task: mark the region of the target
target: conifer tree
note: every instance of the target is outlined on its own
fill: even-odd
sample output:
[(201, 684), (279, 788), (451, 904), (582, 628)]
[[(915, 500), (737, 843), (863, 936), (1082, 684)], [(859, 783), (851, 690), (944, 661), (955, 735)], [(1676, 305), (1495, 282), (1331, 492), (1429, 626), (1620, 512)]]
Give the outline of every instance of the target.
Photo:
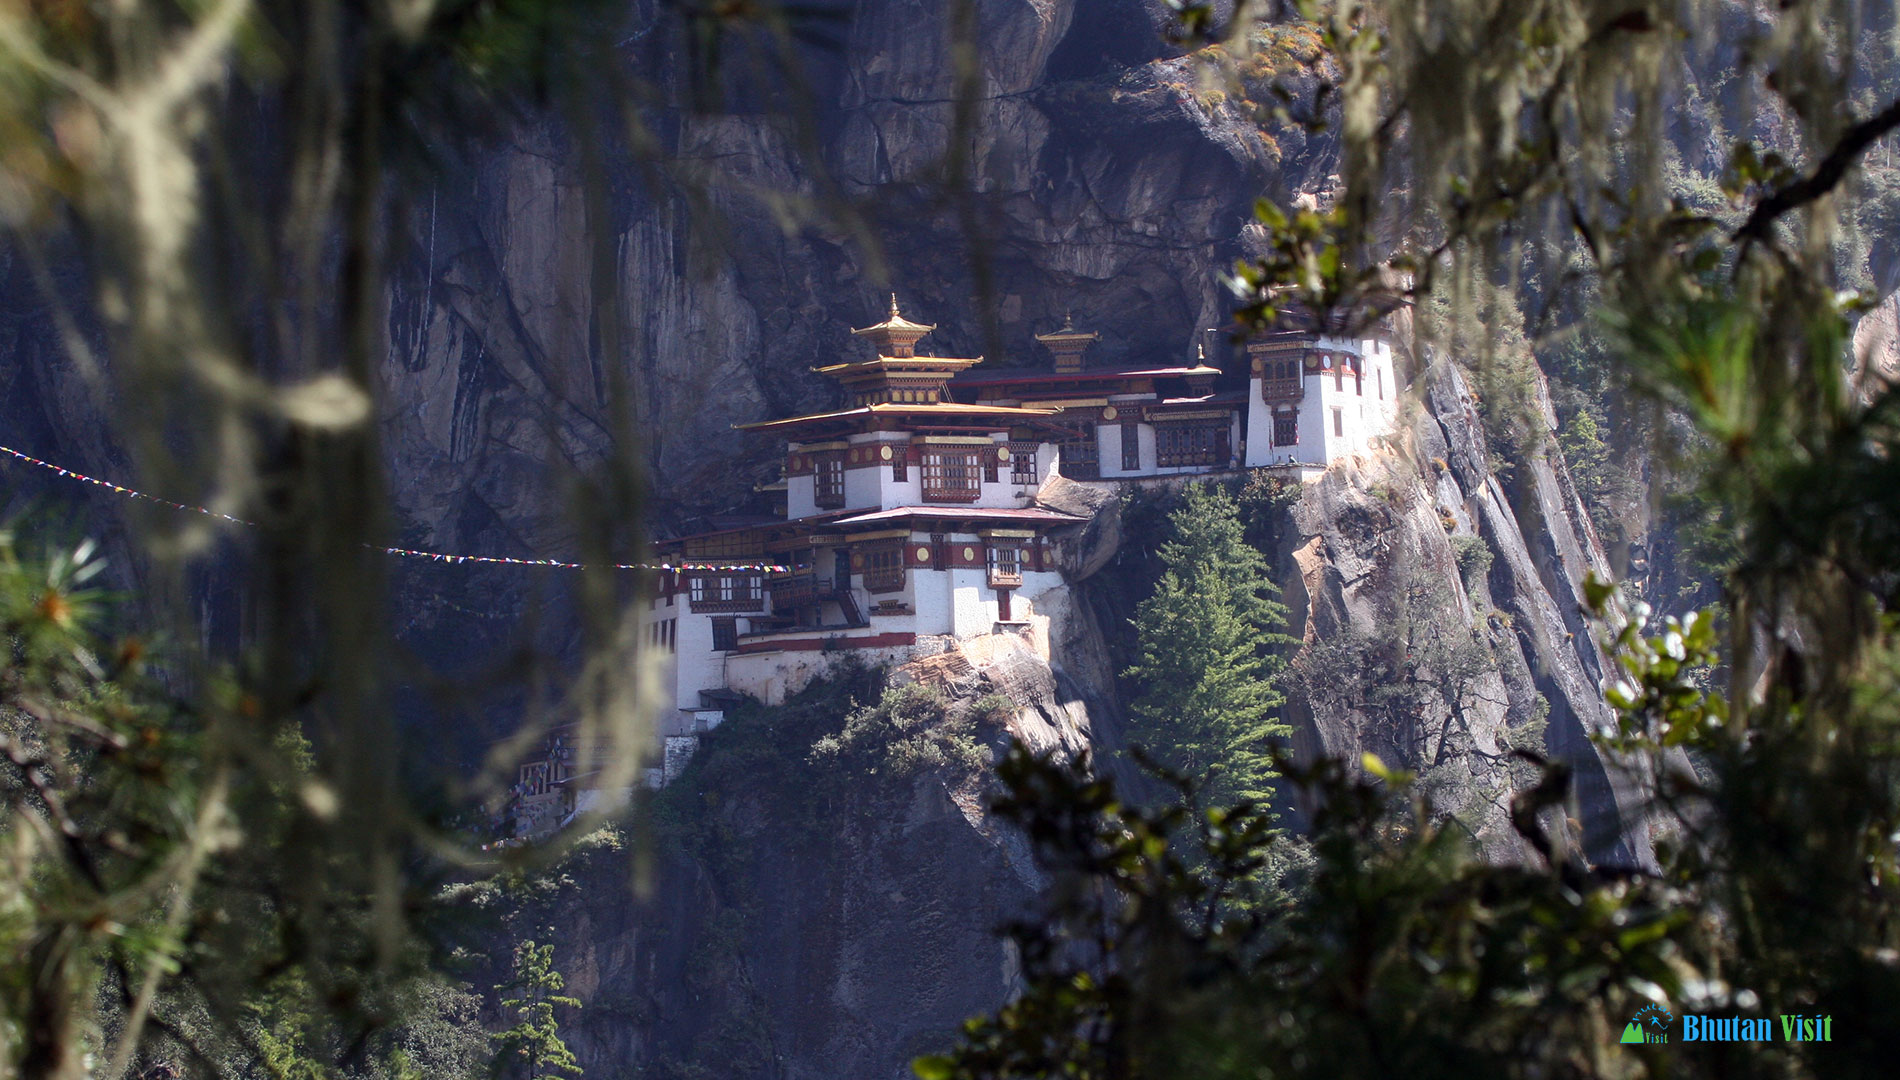
[(553, 946), (528, 940), (517, 945), (514, 953), (512, 978), (496, 987), (497, 992), (514, 992), (514, 996), (502, 1000), (504, 1010), (512, 1011), (518, 1018), (514, 1026), (491, 1036), (498, 1045), (496, 1075), (528, 1080), (553, 1080), (562, 1072), (578, 1076), (582, 1073), (576, 1058), (559, 1034), (559, 1026), (554, 1016), (554, 1006), (581, 1008), (581, 1001), (561, 994), (565, 978), (553, 967)]
[(1137, 723), (1136, 741), (1170, 769), (1205, 780), (1210, 800), (1267, 799), (1274, 772), (1268, 755), (1273, 739), (1291, 731), (1275, 714), (1284, 699), (1272, 682), (1283, 664), (1270, 648), (1284, 640), (1285, 610), (1269, 577), (1264, 556), (1245, 542), (1236, 502), (1223, 491), (1208, 484), (1187, 487), (1183, 504), (1170, 518), (1175, 537), (1159, 549), (1166, 568), (1153, 594), (1137, 608), (1139, 661), (1126, 672), (1144, 687), (1132, 707)]

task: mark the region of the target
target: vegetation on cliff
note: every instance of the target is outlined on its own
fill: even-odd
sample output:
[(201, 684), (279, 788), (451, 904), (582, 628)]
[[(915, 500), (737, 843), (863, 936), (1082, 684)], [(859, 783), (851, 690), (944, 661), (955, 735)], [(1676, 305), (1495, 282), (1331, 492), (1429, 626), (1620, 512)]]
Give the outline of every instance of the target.
[(1275, 743), (1292, 731), (1275, 712), (1285, 699), (1274, 683), (1285, 662), (1274, 648), (1291, 641), (1282, 633), (1287, 615), (1267, 571), (1267, 559), (1245, 541), (1236, 501), (1218, 486), (1190, 484), (1170, 519), (1172, 537), (1158, 552), (1165, 567), (1152, 595), (1141, 603), (1134, 621), (1140, 659), (1125, 673), (1143, 688), (1130, 707), (1135, 719), (1130, 738), (1168, 770), (1204, 779), (1203, 795), (1223, 803), (1270, 800)]

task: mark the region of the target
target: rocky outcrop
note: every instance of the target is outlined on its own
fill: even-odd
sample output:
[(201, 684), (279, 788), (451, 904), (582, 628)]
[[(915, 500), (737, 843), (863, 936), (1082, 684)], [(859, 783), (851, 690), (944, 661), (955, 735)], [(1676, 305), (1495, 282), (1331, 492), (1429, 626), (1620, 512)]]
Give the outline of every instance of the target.
[[(947, 1048), (962, 1020), (1002, 1003), (1015, 975), (1014, 958), (995, 930), (1002, 918), (1025, 912), (1043, 882), (1023, 838), (990, 817), (986, 773), (958, 768), (837, 772), (807, 759), (815, 736), (836, 731), (854, 702), (875, 700), (875, 681), (818, 688), (785, 706), (734, 719), (708, 735), (692, 766), (641, 818), (655, 841), (649, 890), (631, 903), (626, 888), (640, 855), (614, 845), (586, 847), (527, 897), (515, 899), (510, 917), (524, 937), (552, 925), (568, 989), (586, 1004), (562, 1023), (589, 1076), (628, 1076), (874, 1080), (907, 1076), (911, 1057)], [(1091, 743), (1087, 716), (1072, 688), (1021, 637), (995, 634), (892, 670), (889, 684), (925, 683), (947, 695), (953, 707), (1008, 701), (976, 730), (982, 744), (999, 752), (1011, 737), (1056, 755), (1079, 753)]]
[(1492, 858), (1514, 858), (1522, 853), (1508, 820), (1508, 798), (1524, 770), (1506, 757), (1512, 747), (1547, 753), (1573, 766), (1580, 814), (1570, 838), (1595, 863), (1628, 867), (1654, 865), (1636, 766), (1601, 752), (1589, 738), (1614, 722), (1599, 692), (1606, 661), (1583, 611), (1582, 583), (1589, 573), (1608, 580), (1607, 561), (1551, 439), (1515, 468), (1509, 489), (1494, 473), (1474, 399), (1457, 367), (1443, 362), (1426, 369), (1414, 387), (1421, 406), (1384, 453), (1338, 464), (1308, 490), (1295, 510), (1286, 591), (1305, 645), (1296, 672), (1300, 751), (1355, 759), (1367, 750), (1421, 773), (1441, 809), (1463, 818)]

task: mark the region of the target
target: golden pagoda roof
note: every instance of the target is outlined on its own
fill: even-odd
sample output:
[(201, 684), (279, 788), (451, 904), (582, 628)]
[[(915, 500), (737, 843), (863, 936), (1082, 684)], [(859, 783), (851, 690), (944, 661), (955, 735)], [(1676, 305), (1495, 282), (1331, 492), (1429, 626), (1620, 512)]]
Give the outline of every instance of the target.
[(1063, 326), (1056, 331), (1046, 334), (1036, 334), (1034, 339), (1047, 345), (1063, 343), (1081, 343), (1092, 342), (1100, 339), (1100, 332), (1079, 330), (1074, 327), (1072, 313), (1066, 314)]
[(1038, 419), (1054, 416), (1058, 410), (1048, 408), (971, 405), (952, 403), (877, 403), (844, 410), (775, 420), (734, 425), (737, 430), (768, 431), (817, 422), (881, 416), (906, 416), (948, 419), (990, 417), (1006, 421)]
[(915, 342), (935, 329), (935, 325), (920, 324), (904, 318), (900, 312), (896, 294), (892, 293), (889, 314), (886, 320), (868, 327), (851, 330), (854, 335), (868, 338), (883, 351), (887, 350), (895, 357), (912, 357)]
[(882, 330), (916, 331), (918, 338), (937, 329), (934, 324), (927, 325), (914, 322), (903, 317), (900, 312), (896, 294), (892, 293), (888, 319), (883, 322), (864, 328), (851, 330), (853, 334), (867, 336)]
[(837, 377), (841, 377), (860, 372), (897, 370), (895, 371), (946, 372), (959, 371), (983, 362), (983, 357), (963, 358), (901, 356), (879, 356), (867, 361), (851, 361), (811, 368), (812, 372)]

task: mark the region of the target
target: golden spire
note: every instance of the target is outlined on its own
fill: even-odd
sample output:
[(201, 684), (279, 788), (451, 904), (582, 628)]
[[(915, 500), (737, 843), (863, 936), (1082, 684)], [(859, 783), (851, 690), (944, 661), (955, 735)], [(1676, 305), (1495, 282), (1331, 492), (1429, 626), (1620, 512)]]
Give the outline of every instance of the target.
[(1036, 340), (1049, 349), (1055, 358), (1055, 371), (1061, 375), (1081, 372), (1083, 356), (1089, 344), (1099, 339), (1099, 333), (1078, 330), (1074, 327), (1072, 311), (1065, 311), (1065, 319), (1061, 328), (1052, 333), (1035, 335)]
[(879, 354), (899, 358), (913, 357), (916, 341), (934, 330), (936, 326), (916, 323), (906, 319), (901, 315), (896, 294), (892, 292), (889, 316), (884, 322), (851, 331), (855, 335), (865, 337), (877, 348)]

